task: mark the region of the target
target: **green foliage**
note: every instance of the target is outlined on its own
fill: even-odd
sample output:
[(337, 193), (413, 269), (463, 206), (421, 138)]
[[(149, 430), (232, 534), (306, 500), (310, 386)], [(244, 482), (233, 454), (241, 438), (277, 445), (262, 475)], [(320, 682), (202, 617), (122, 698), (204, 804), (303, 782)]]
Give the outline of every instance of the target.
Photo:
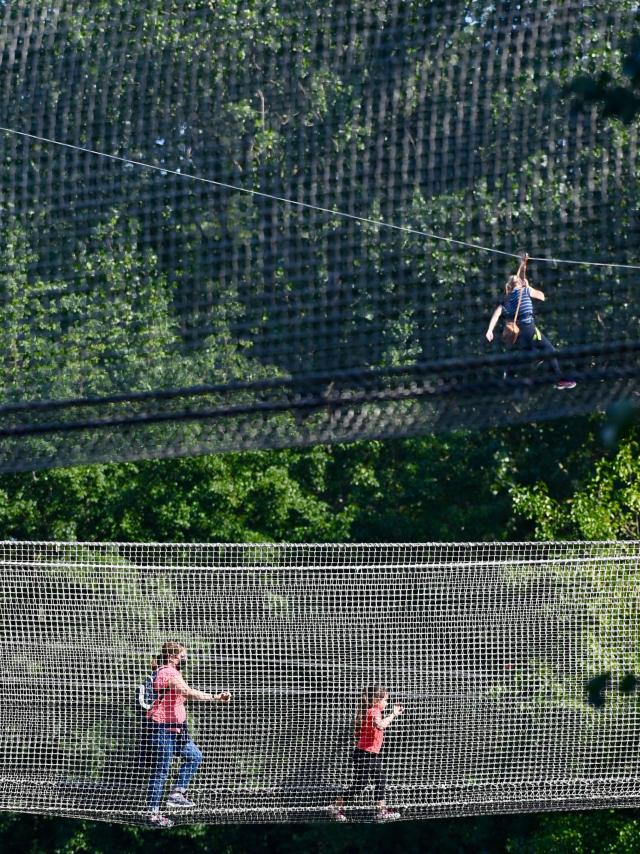
[[(2, 476), (0, 480), (0, 536), (30, 539), (150, 541), (427, 541), (504, 539), (526, 533), (512, 512), (511, 485), (517, 477), (527, 477), (540, 449), (536, 442), (560, 441), (571, 429), (555, 425), (543, 430), (533, 427), (483, 433), (459, 433), (451, 436), (315, 447), (311, 449), (234, 453), (205, 457), (90, 466)], [(564, 482), (553, 458), (548, 458), (545, 476), (555, 485)], [(545, 465), (535, 463), (537, 472), (542, 473)]]
[[(613, 71), (608, 64), (605, 68), (590, 68), (591, 74), (581, 74), (572, 80), (567, 89), (575, 95), (575, 106), (579, 109), (585, 109), (594, 104), (598, 105), (605, 116), (616, 118), (627, 124), (634, 122), (640, 113), (640, 38), (636, 35), (631, 39), (619, 68)], [(594, 52), (594, 57), (601, 60), (603, 51), (600, 49)]]
[[(536, 539), (619, 540), (640, 538), (640, 431), (636, 425), (628, 431), (611, 454), (602, 452), (591, 459), (591, 464), (561, 490), (557, 485), (537, 475), (533, 482), (523, 483), (513, 479), (509, 488), (516, 514), (534, 524), (532, 534)], [(632, 563), (627, 569), (623, 563), (613, 568), (609, 576), (602, 572), (592, 574), (589, 566), (583, 569), (584, 583), (589, 585), (583, 608), (590, 617), (585, 622), (583, 641), (584, 649), (581, 663), (587, 680), (596, 674), (612, 671), (616, 682), (640, 668), (635, 622), (640, 594), (636, 566)], [(594, 734), (607, 726), (607, 714), (616, 714), (619, 720), (636, 712), (635, 702), (615, 692), (609, 692), (605, 709), (589, 723)], [(563, 707), (582, 706), (581, 712), (584, 717), (584, 706), (575, 695), (575, 686), (563, 685), (561, 679), (557, 683), (557, 691)], [(620, 640), (612, 650), (608, 639), (613, 636)]]
[(322, 825), (228, 826), (202, 826), (175, 828), (170, 831), (162, 832), (97, 823), (47, 819), (31, 816), (0, 816), (0, 837), (7, 849), (33, 854), (163, 854), (275, 854), (367, 854), (379, 850), (412, 854), (436, 851), (440, 854), (490, 854), (504, 850), (509, 831), (522, 832), (532, 824), (531, 818), (526, 816), (474, 818), (462, 818), (456, 821), (404, 822), (392, 826), (362, 825), (345, 826)]
[(53, 470), (31, 474), (6, 476), (0, 480), (0, 528), (5, 536), (20, 538), (39, 538), (140, 541), (196, 541), (343, 540), (348, 526), (347, 514), (343, 509), (333, 513), (321, 496), (326, 484), (326, 461), (331, 455), (327, 449), (318, 448), (310, 452), (261, 452), (154, 462), (144, 462)]
[(507, 854), (635, 854), (640, 848), (640, 822), (634, 813), (622, 813), (611, 811), (603, 811), (596, 813), (582, 813), (545, 816), (541, 818), (538, 829), (528, 837), (516, 836), (509, 841), (506, 847)]
[(555, 496), (543, 480), (527, 486), (514, 484), (511, 490), (516, 512), (534, 523), (535, 538), (548, 540), (565, 538), (586, 539), (639, 539), (640, 532), (640, 431), (636, 428), (621, 441), (613, 455), (602, 457), (569, 496)]

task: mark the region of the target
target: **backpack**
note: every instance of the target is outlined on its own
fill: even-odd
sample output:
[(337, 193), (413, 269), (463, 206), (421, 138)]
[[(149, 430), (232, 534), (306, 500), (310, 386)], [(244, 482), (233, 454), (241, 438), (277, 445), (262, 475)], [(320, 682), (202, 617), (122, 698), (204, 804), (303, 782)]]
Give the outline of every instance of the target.
[(158, 695), (155, 690), (155, 672), (146, 677), (143, 683), (138, 686), (137, 691), (137, 707), (140, 712), (146, 714), (151, 708)]
[(165, 665), (160, 665), (156, 670), (151, 673), (144, 679), (143, 683), (138, 686), (136, 696), (137, 704), (137, 710), (145, 715), (152, 707), (155, 701), (163, 697), (167, 689), (156, 690), (155, 683), (156, 676)]
[(155, 672), (146, 676), (142, 684), (138, 685), (136, 692), (136, 710), (139, 729), (138, 736), (138, 755), (141, 768), (149, 773), (154, 766), (155, 756), (151, 740), (151, 727), (147, 715), (157, 697), (155, 689)]

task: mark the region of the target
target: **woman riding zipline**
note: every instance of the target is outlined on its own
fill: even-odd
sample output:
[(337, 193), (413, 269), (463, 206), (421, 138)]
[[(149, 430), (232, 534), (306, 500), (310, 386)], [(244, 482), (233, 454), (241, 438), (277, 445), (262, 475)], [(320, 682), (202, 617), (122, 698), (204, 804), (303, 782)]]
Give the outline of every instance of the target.
[[(544, 292), (531, 287), (526, 277), (526, 269), (529, 255), (524, 254), (516, 275), (510, 276), (505, 287), (505, 300), (494, 310), (486, 332), (486, 339), (491, 343), (494, 338), (494, 330), (500, 317), (504, 315), (505, 322), (502, 337), (505, 342), (510, 345), (518, 344), (521, 348), (529, 351), (540, 350), (546, 353), (555, 353), (555, 348), (535, 324), (532, 299), (545, 300)], [(556, 389), (573, 389), (576, 385), (575, 381), (562, 378), (560, 366), (557, 359), (553, 357), (549, 361), (556, 378), (555, 385)]]

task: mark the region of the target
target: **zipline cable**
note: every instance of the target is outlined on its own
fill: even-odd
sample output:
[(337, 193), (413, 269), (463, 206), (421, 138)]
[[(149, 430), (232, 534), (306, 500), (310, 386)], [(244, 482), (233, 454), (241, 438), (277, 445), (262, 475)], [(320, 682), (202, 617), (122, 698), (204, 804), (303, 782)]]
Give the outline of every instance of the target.
[[(520, 259), (521, 255), (474, 243), (468, 242), (422, 230), (357, 215), (259, 191), (201, 176), (113, 154), (10, 128), (0, 126), (0, 131), (5, 133), (119, 162), (130, 165), (180, 177), (230, 190), (332, 215), (338, 217), (448, 243), (454, 245), (516, 259)], [(530, 261), (555, 264), (567, 264), (633, 270), (640, 270), (640, 265), (546, 257), (529, 256)]]

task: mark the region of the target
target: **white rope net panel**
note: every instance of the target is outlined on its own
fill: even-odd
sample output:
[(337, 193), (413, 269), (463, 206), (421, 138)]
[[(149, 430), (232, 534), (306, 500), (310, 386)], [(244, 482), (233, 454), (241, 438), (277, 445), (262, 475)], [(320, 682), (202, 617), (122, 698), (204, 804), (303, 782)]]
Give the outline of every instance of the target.
[[(5, 653), (0, 675), (0, 809), (132, 823), (149, 821), (148, 790), (155, 766), (143, 750), (147, 726), (136, 704), (137, 687), (150, 672), (149, 661), (166, 640), (178, 640), (189, 652), (184, 677), (191, 687), (207, 691), (232, 691), (231, 703), (188, 702), (189, 732), (204, 758), (186, 793), (197, 806), (170, 811), (174, 822), (220, 822), (329, 821), (333, 804), (352, 784), (353, 721), (363, 687), (379, 683), (389, 691), (390, 703), (403, 703), (407, 710), (385, 730), (382, 752), (388, 806), (407, 819), (490, 813), (640, 805), (640, 717), (631, 674), (640, 673), (638, 603), (640, 542), (358, 545), (187, 545), (0, 542), (2, 569), (0, 643)], [(343, 806), (350, 822), (374, 819), (376, 794), (367, 787)], [(162, 797), (162, 812), (180, 766), (174, 759)]]

